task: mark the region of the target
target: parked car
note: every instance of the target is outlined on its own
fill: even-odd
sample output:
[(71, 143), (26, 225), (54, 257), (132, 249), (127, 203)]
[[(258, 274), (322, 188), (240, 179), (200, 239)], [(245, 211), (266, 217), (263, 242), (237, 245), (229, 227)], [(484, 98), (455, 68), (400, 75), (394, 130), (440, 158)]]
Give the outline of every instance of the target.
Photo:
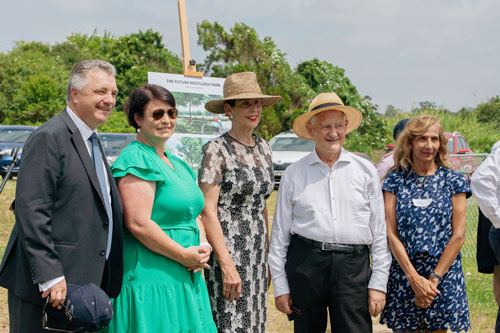
[(290, 165), (308, 154), (314, 150), (315, 145), (314, 141), (305, 140), (296, 135), (291, 131), (278, 134), (269, 141), (273, 156), (272, 155), (275, 183), (275, 187), (278, 187), (280, 182), (281, 177), (285, 169)]
[(112, 165), (116, 160), (120, 152), (134, 140), (135, 140), (136, 134), (126, 133), (99, 133), (99, 141), (100, 141), (106, 156), (109, 165)]
[(0, 174), (3, 178), (5, 176), (8, 170), (12, 160), (14, 156), (11, 155), (14, 148), (19, 147), (18, 156), (17, 162), (10, 176), (17, 176), (19, 168), (19, 163), (21, 158), (22, 150), (25, 142), (29, 136), (36, 128), (35, 126), (7, 125), (0, 125)]
[(477, 162), (475, 156), (467, 156), (474, 153), (471, 150), (467, 141), (463, 135), (458, 132), (446, 132), (445, 134), (448, 139), (447, 147), (449, 154), (449, 159), (452, 165), (452, 168), (464, 174), (468, 177), (470, 176), (477, 166)]

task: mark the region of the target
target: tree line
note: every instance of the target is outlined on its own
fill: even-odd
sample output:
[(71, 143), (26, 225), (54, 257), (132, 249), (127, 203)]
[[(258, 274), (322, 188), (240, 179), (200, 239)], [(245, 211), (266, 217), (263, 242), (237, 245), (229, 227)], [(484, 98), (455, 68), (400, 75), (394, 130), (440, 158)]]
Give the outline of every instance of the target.
[[(294, 68), (287, 62), (286, 54), (281, 51), (270, 37), (260, 38), (254, 28), (239, 22), (227, 30), (216, 22), (203, 21), (197, 25), (198, 44), (208, 54), (198, 69), (203, 71), (205, 76), (222, 77), (241, 71), (253, 71), (257, 73), (259, 83), (265, 94), (282, 96), (281, 101), (272, 107), (264, 110), (257, 134), (268, 140), (276, 134), (290, 129), (296, 117), (307, 110), (308, 103), (320, 92), (335, 91), (346, 104), (363, 112), (363, 123), (356, 131), (348, 136), (346, 144), (347, 149), (369, 153), (383, 149), (386, 144), (392, 142), (392, 128), (399, 119), (423, 112), (433, 113), (446, 122), (444, 126), (447, 131), (459, 131), (465, 135), (474, 150), (486, 152), (500, 136), (500, 98), (496, 96), (472, 109), (463, 109), (455, 114), (430, 102), (423, 102), (406, 114), (390, 105), (384, 114), (376, 113), (378, 106), (373, 104), (369, 96), (361, 96), (342, 68), (316, 58), (301, 62)], [(106, 31), (101, 37), (95, 32), (91, 34), (72, 34), (63, 42), (50, 44), (37, 42), (18, 41), (13, 49), (5, 53), (0, 53), (0, 124), (41, 124), (64, 108), (67, 80), (71, 67), (80, 60), (95, 58), (106, 60), (116, 66), (119, 91), (116, 110), (108, 122), (101, 127), (100, 131), (119, 132), (129, 132), (133, 129), (128, 126), (122, 108), (129, 94), (135, 87), (146, 84), (148, 71), (182, 74), (181, 59), (163, 43), (161, 34), (151, 30), (116, 37)]]

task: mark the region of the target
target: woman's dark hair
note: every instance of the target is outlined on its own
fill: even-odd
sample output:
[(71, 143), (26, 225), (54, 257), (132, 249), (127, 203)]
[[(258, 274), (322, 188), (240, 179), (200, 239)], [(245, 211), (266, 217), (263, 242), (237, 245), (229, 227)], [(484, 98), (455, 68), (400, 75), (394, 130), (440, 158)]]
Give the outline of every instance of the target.
[(137, 130), (139, 127), (135, 120), (134, 115), (137, 114), (141, 117), (145, 116), (144, 115), (144, 110), (146, 106), (151, 100), (155, 99), (163, 101), (174, 107), (176, 106), (174, 96), (167, 89), (160, 86), (151, 84), (146, 85), (141, 87), (136, 88), (130, 95), (125, 105), (124, 106), (124, 110), (127, 115), (128, 120), (129, 124)]
[(236, 100), (234, 99), (230, 100), (228, 100), (224, 101), (224, 104), (228, 104), (230, 107), (234, 107), (236, 103)]

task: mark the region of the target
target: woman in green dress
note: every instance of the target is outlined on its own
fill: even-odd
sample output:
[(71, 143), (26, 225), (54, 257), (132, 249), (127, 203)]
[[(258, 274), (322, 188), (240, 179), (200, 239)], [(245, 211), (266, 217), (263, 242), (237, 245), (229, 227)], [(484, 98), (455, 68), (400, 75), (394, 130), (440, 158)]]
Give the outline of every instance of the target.
[(177, 157), (164, 151), (165, 142), (173, 134), (178, 114), (172, 94), (164, 88), (152, 84), (135, 89), (127, 102), (126, 109), (129, 122), (137, 131), (137, 139), (122, 151), (112, 168), (123, 202), (126, 227), (124, 233), (124, 274), (121, 294), (113, 301), (114, 317), (107, 329), (108, 332), (216, 332), (211, 312), (207, 290), (201, 275), (201, 269), (208, 268), (207, 262), (212, 249), (207, 240), (198, 217), (204, 206), (203, 194), (196, 185), (194, 173), (188, 165)]

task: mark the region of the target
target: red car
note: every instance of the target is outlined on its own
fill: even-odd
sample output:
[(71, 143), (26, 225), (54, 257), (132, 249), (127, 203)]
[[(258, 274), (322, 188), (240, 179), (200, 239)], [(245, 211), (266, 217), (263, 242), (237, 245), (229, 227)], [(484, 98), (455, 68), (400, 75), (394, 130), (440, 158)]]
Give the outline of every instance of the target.
[(466, 156), (473, 153), (470, 148), (468, 143), (462, 134), (458, 132), (446, 132), (445, 134), (448, 139), (447, 147), (449, 154), (449, 159), (452, 165), (453, 169), (461, 172), (467, 176), (471, 174), (477, 166), (476, 158), (472, 156)]

